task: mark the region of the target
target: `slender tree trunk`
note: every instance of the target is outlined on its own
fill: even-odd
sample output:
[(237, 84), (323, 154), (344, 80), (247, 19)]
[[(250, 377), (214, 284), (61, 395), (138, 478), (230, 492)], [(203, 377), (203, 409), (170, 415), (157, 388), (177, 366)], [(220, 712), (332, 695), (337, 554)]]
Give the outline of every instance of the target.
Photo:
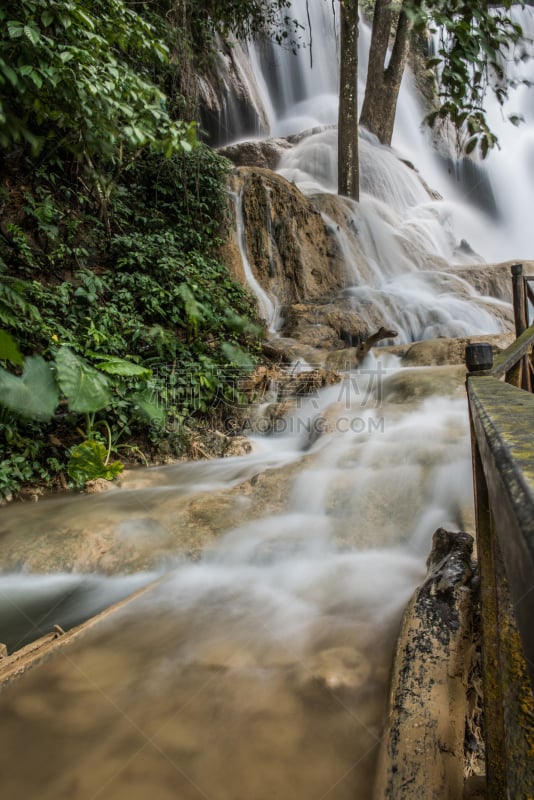
[(358, 0), (340, 0), (340, 78), (338, 132), (338, 193), (359, 200), (358, 113), (357, 104), (358, 66)]
[(388, 48), (395, 13), (392, 9), (391, 0), (376, 0), (373, 21), (367, 81), (360, 119), (360, 124), (376, 135), (383, 144), (391, 145), (397, 103), (400, 86), (409, 50), (411, 23), (401, 7), (398, 17), (394, 41), (389, 63), (386, 67)]

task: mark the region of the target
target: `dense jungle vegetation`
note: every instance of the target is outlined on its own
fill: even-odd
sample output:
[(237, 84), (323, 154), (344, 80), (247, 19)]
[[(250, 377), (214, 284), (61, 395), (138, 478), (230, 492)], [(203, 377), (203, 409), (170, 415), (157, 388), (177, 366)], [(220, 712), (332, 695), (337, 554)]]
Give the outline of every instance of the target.
[[(26, 484), (83, 486), (89, 478), (112, 478), (121, 470), (124, 457), (146, 461), (187, 451), (188, 432), (211, 414), (222, 420), (226, 403), (235, 401), (235, 371), (252, 366), (259, 350), (261, 333), (252, 297), (230, 277), (219, 252), (229, 216), (225, 185), (230, 164), (201, 142), (197, 75), (209, 74), (218, 36), (266, 33), (295, 50), (299, 45), (299, 22), (291, 17), (289, 0), (4, 0), (0, 12), (0, 498), (13, 497)], [(480, 99), (496, 74), (492, 87), (502, 102), (508, 89), (498, 59), (522, 33), (507, 15), (513, 0), (505, 0), (497, 12), (478, 0), (469, 3), (403, 0), (394, 7), (386, 0), (362, 3), (363, 13), (373, 17), (369, 67), (363, 123), (387, 145), (393, 126), (396, 99), (413, 31), (421, 33), (432, 23), (446, 33), (431, 64), (439, 67), (440, 87), (431, 119), (451, 122), (466, 153), (479, 146), (484, 156), (496, 141), (486, 122)], [(340, 71), (350, 75), (339, 126), (340, 193), (358, 197), (359, 178), (356, 103), (358, 2), (340, 1), (341, 28)], [(397, 70), (384, 69), (385, 52), (394, 34)]]
[(194, 93), (187, 92), (187, 77), (200, 61), (209, 66), (210, 44), (216, 31), (246, 31), (270, 25), (276, 3), (251, 3), (255, 16), (245, 3), (225, 2), (223, 20), (217, 2), (188, 3), (167, 1), (132, 3), (120, 0), (7, 0), (0, 10), (0, 161), (0, 498), (12, 498), (27, 484), (82, 486), (89, 478), (111, 478), (122, 469), (122, 459), (148, 461), (164, 452), (175, 456), (186, 449), (189, 428), (208, 414), (224, 414), (224, 394), (235, 391), (228, 369), (253, 364), (260, 336), (253, 300), (230, 276), (218, 253), (228, 216), (225, 180), (230, 164), (199, 142)]

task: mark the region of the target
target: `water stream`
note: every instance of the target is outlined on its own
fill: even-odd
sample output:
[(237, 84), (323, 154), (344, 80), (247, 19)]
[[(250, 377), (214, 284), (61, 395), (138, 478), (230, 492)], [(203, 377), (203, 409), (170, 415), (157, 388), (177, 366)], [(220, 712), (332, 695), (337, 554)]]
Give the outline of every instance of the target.
[[(0, 696), (0, 773), (5, 796), (18, 800), (91, 800), (202, 799), (366, 800), (371, 797), (374, 766), (381, 734), (392, 653), (403, 607), (423, 576), (433, 531), (440, 525), (455, 530), (468, 526), (472, 510), (469, 435), (461, 366), (401, 369), (397, 358), (372, 356), (359, 372), (347, 372), (342, 382), (300, 399), (273, 433), (252, 432), (253, 451), (245, 456), (149, 469), (127, 474), (119, 488), (99, 496), (54, 499), (2, 509), (0, 530), (4, 571), (0, 576), (0, 639), (12, 650), (56, 624), (65, 628), (159, 577), (153, 588)], [(387, 182), (371, 182), (359, 208), (350, 206), (368, 262), (364, 284), (346, 288), (356, 303), (391, 303), (408, 310), (397, 319), (403, 339), (500, 330), (499, 303), (480, 297), (445, 272), (462, 234), (435, 209), (410, 170), (372, 142), (368, 145)], [(310, 122), (310, 71), (299, 61), (297, 78), (281, 84), (274, 69), (263, 77), (278, 133)], [(334, 103), (335, 53), (315, 50), (315, 106), (329, 123)], [(325, 191), (327, 180), (303, 168), (315, 161), (308, 152), (299, 163), (285, 164), (306, 191)], [(276, 327), (276, 303), (259, 284), (269, 325)], [(410, 261), (398, 226), (417, 232)], [(332, 21), (324, 15), (314, 29), (317, 43)], [(479, 211), (466, 206), (465, 219), (485, 227)], [(254, 64), (272, 65), (271, 54), (254, 54)], [(348, 255), (355, 242), (340, 232)], [(502, 228), (503, 248), (514, 249)]]
[[(388, 369), (372, 360), (362, 373), (348, 373), (343, 382), (302, 399), (275, 436), (254, 435), (255, 452), (244, 457), (146, 470), (128, 475), (121, 489), (95, 498), (50, 501), (7, 509), (2, 520), (3, 553), (23, 570), (55, 557), (81, 563), (89, 540), (94, 554), (113, 546), (135, 573), (131, 576), (6, 574), (0, 580), (5, 617), (11, 607), (28, 622), (41, 620), (43, 609), (30, 601), (47, 593), (47, 623), (68, 626), (72, 612), (63, 596), (85, 586), (102, 601), (160, 575), (163, 582), (1, 696), (0, 767), (4, 792), (14, 798), (145, 798), (149, 796), (225, 800), (239, 796), (349, 799), (370, 796), (394, 640), (403, 606), (422, 577), (431, 534), (438, 524), (459, 528), (471, 504), (469, 449), (461, 368), (400, 370), (393, 358)], [(209, 545), (198, 563), (184, 559), (184, 537), (190, 550), (208, 531)], [(32, 770), (20, 770), (21, 758), (32, 762)], [(187, 520), (196, 522), (190, 542)]]

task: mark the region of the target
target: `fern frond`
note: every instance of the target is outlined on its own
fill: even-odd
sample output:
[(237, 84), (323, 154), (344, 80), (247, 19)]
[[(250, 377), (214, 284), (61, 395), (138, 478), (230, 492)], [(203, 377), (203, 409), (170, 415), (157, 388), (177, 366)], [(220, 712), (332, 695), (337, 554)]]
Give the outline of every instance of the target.
[(23, 317), (27, 319), (36, 320), (40, 319), (40, 315), (38, 309), (24, 297), (21, 291), (22, 287), (20, 283), (15, 288), (5, 276), (0, 282), (0, 320), (3, 325), (10, 326), (16, 328), (20, 326), (20, 318)]

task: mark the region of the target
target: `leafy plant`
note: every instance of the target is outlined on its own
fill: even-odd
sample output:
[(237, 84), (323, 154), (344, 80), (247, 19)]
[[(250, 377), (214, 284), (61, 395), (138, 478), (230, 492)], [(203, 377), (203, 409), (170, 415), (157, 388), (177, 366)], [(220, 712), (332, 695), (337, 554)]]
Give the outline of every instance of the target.
[(17, 415), (34, 420), (47, 421), (51, 419), (57, 406), (59, 397), (56, 383), (52, 371), (46, 361), (41, 356), (32, 356), (24, 359), (24, 370), (20, 377), (13, 374), (4, 369), (0, 369), (0, 405)]
[[(89, 163), (99, 158), (116, 162), (123, 158), (123, 148), (140, 148), (150, 144), (170, 155), (175, 149), (189, 149), (194, 141), (194, 126), (172, 121), (166, 111), (165, 97), (150, 79), (150, 66), (168, 59), (168, 50), (156, 35), (153, 26), (122, 0), (71, 0), (67, 3), (56, 0), (6, 0), (0, 11), (0, 21), (3, 33), (0, 37), (0, 83), (2, 90), (0, 105), (0, 146), (7, 148), (22, 141), (29, 143), (34, 154), (60, 146), (78, 157), (84, 157)], [(130, 62), (134, 56), (136, 60), (135, 70)]]
[(462, 0), (452, 0), (444, 4), (438, 0), (426, 0), (422, 3), (409, 0), (403, 6), (419, 32), (429, 26), (438, 37), (437, 53), (429, 62), (429, 66), (437, 68), (439, 76), (439, 102), (437, 108), (427, 115), (427, 122), (432, 126), (451, 122), (456, 135), (458, 152), (470, 153), (478, 147), (483, 158), (497, 143), (497, 138), (488, 125), (483, 102), (486, 91), (491, 89), (501, 106), (507, 98), (510, 85), (502, 65), (512, 55), (514, 46), (519, 42), (523, 34), (521, 27), (512, 18), (510, 13), (514, 0), (504, 0), (498, 4), (489, 4), (480, 0), (467, 3)]
[(68, 402), (70, 410), (80, 413), (89, 413), (97, 411), (107, 406), (110, 402), (109, 383), (105, 376), (90, 366), (82, 359), (76, 355), (67, 347), (62, 347), (56, 355), (55, 362), (58, 385)]
[(78, 485), (83, 486), (87, 481), (102, 478), (111, 481), (122, 472), (124, 465), (119, 461), (108, 463), (107, 457), (108, 455), (105, 446), (100, 442), (93, 440), (87, 440), (73, 448), (68, 462), (67, 469), (68, 474), (74, 481)]
[(10, 334), (5, 331), (0, 329), (0, 361), (9, 362), (15, 366), (22, 366), (23, 362), (23, 358), (16, 341)]

